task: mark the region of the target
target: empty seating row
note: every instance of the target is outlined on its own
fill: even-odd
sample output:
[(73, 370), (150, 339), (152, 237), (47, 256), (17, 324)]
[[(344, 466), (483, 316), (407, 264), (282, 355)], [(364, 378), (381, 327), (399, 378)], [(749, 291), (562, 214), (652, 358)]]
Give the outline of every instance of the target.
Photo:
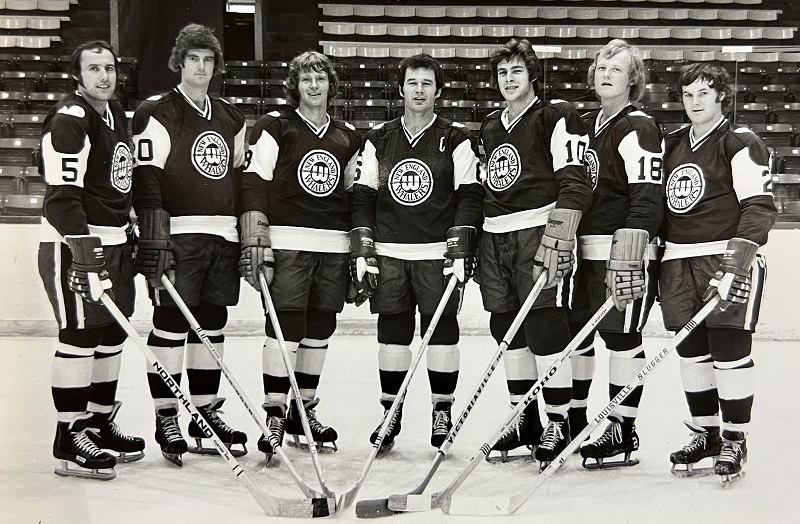
[(22, 30), (26, 29), (41, 30), (57, 30), (61, 28), (62, 23), (68, 23), (71, 19), (67, 16), (12, 16), (0, 15), (0, 29), (11, 30)]
[(46, 11), (68, 11), (71, 4), (77, 4), (78, 0), (0, 0), (0, 9), (6, 9), (14, 11), (33, 11), (37, 10)]
[[(0, 71), (24, 71), (28, 72), (37, 71), (46, 72), (50, 71), (63, 72), (67, 72), (70, 59), (70, 55), (36, 54), (5, 52), (0, 54)], [(133, 57), (118, 57), (117, 69), (119, 74), (126, 74), (130, 76), (133, 83), (138, 73), (138, 59)]]
[(23, 35), (18, 36), (5, 34), (0, 34), (0, 48), (12, 48), (16, 47), (21, 48), (39, 49), (44, 48), (50, 48), (54, 42), (60, 42), (61, 38), (59, 36)]
[(71, 91), (73, 88), (73, 81), (69, 74), (65, 72), (19, 71), (0, 71), (0, 90), (9, 91), (50, 91), (54, 92)]

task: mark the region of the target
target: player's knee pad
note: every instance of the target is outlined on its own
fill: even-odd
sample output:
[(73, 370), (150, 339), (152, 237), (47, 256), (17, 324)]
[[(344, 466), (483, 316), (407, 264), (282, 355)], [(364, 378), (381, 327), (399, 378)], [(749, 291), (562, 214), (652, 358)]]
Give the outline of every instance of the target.
[[(460, 332), (458, 322), (456, 316), (446, 316), (442, 315), (439, 320), (429, 342), (429, 345), (453, 345), (458, 343)], [(420, 315), (421, 333), (425, 333), (429, 326), (432, 319), (431, 315)]]
[(109, 347), (122, 345), (127, 338), (127, 334), (119, 324), (115, 323), (104, 327), (100, 345)]
[[(515, 311), (503, 313), (492, 313), (490, 316), (490, 331), (492, 336), (498, 345), (501, 343), (512, 324), (518, 312)], [(524, 330), (518, 329), (516, 333), (508, 347), (509, 350), (518, 349), (528, 346), (526, 345)]]
[[(277, 314), (278, 320), (284, 339), (288, 341), (299, 343), (306, 335), (306, 312), (302, 311), (279, 311)], [(265, 330), (267, 336), (274, 339), (277, 338), (273, 328), (271, 319), (267, 316)]]
[(384, 344), (389, 344), (405, 346), (410, 345), (414, 337), (415, 323), (415, 315), (414, 310), (396, 314), (379, 314), (377, 332), (378, 330), (378, 342)]
[(570, 340), (569, 328), (566, 309), (552, 307), (535, 309), (528, 314), (523, 324), (526, 341), (535, 355), (540, 356), (552, 355), (561, 352)]
[(69, 346), (81, 348), (94, 348), (101, 344), (104, 328), (100, 328), (82, 329), (75, 329), (69, 328), (59, 330), (58, 338), (60, 343)]
[(222, 330), (226, 325), (228, 317), (227, 307), (222, 305), (212, 304), (201, 304), (196, 307), (192, 308), (192, 312), (200, 325), (204, 330), (209, 331)]
[(708, 329), (703, 322), (694, 328), (677, 347), (677, 352), (680, 357), (690, 359), (697, 357), (702, 357), (710, 355), (708, 336)]
[(600, 331), (600, 336), (603, 340), (610, 351), (625, 352), (642, 347), (642, 337), (640, 332), (621, 333)]
[(333, 312), (323, 311), (316, 308), (309, 308), (306, 314), (306, 337), (318, 340), (325, 340), (330, 338), (333, 334), (336, 328), (337, 320), (337, 314)]
[(751, 354), (752, 344), (752, 333), (747, 330), (731, 328), (712, 328), (708, 330), (708, 344), (710, 352), (715, 362), (734, 362), (749, 358)]
[(153, 328), (170, 333), (186, 333), (191, 329), (188, 322), (177, 306), (172, 307), (168, 306), (155, 306), (153, 314)]

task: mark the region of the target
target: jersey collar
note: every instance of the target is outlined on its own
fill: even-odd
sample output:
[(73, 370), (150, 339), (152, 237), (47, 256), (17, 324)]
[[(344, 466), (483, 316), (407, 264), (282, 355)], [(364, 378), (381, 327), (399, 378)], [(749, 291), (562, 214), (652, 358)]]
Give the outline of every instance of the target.
[(405, 117), (401, 115), (401, 125), (405, 135), (408, 141), (412, 148), (417, 144), (426, 130), (430, 128), (436, 119), (436, 114), (434, 114), (430, 122), (425, 126), (416, 134), (412, 135), (406, 126), (405, 121)]
[(320, 127), (318, 127), (301, 113), (298, 108), (294, 110), (298, 115), (318, 138), (323, 138), (330, 124), (331, 120), (330, 115), (326, 114), (326, 122)]
[(613, 120), (621, 113), (632, 105), (629, 103), (621, 109), (616, 113), (601, 123), (601, 116), (604, 114), (602, 109), (599, 111), (595, 120), (595, 136), (598, 136), (602, 131), (606, 129)]
[(507, 106), (502, 112), (500, 119), (507, 132), (511, 132), (512, 130), (532, 106), (538, 102), (538, 96), (535, 96), (531, 102), (527, 105), (513, 121), (509, 121), (509, 110)]
[(693, 151), (697, 150), (708, 137), (718, 129), (727, 120), (723, 115), (718, 122), (708, 131), (701, 137), (695, 138), (694, 133), (694, 126), (690, 127), (689, 136), (690, 146)]
[(179, 85), (173, 89), (180, 94), (188, 104), (196, 110), (201, 117), (205, 119), (210, 121), (212, 117), (211, 105), (210, 100), (207, 94), (205, 96), (205, 110), (201, 110), (185, 93)]
[[(104, 111), (101, 117), (104, 123), (113, 131), (115, 130), (115, 120), (109, 104), (110, 103), (106, 102)], [(85, 99), (85, 98), (80, 92), (76, 90), (75, 95)]]

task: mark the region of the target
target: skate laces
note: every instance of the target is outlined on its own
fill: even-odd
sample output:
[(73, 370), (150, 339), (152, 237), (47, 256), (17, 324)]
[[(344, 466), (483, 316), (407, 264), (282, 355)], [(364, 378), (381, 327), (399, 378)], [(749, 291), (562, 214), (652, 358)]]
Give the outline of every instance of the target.
[(311, 409), (307, 409), (306, 412), (309, 425), (310, 429), (317, 432), (322, 433), (326, 432), (330, 428), (319, 422), (316, 416), (315, 410)]
[(707, 441), (707, 433), (696, 433), (692, 438), (691, 442), (682, 448), (682, 451), (688, 454), (696, 451), (705, 449)]
[(618, 422), (612, 421), (595, 444), (599, 445), (609, 443), (613, 444), (622, 442), (622, 425)]
[(163, 435), (166, 441), (170, 442), (178, 440), (182, 440), (183, 437), (177, 422), (177, 416), (165, 416), (159, 415)]
[(73, 441), (76, 448), (80, 451), (94, 457), (98, 457), (104, 452), (91, 440), (87, 434), (88, 429), (74, 434)]
[(726, 441), (723, 446), (721, 450), (718, 458), (718, 462), (734, 463), (741, 454), (742, 444), (734, 441)]
[(502, 442), (515, 437), (519, 437), (519, 429), (522, 425), (524, 418), (525, 414), (524, 412), (520, 412), (512, 423), (510, 423), (506, 430), (498, 441), (498, 442)]
[(540, 447), (546, 449), (555, 449), (559, 442), (564, 439), (562, 430), (563, 422), (558, 422), (550, 420), (542, 436), (542, 441)]
[(436, 410), (434, 412), (433, 433), (437, 434), (450, 432), (449, 431), (448, 425), (450, 420), (450, 416), (448, 412), (444, 410)]
[(273, 416), (269, 416), (267, 423), (267, 427), (269, 434), (267, 440), (273, 449), (282, 446), (284, 432), (284, 428), (286, 419), (284, 418)]

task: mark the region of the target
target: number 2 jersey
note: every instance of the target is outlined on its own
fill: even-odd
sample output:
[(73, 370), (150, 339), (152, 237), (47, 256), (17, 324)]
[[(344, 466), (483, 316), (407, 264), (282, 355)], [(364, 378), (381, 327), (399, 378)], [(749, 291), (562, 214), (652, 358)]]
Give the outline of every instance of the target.
[(171, 234), (194, 233), (214, 234), (232, 242), (238, 242), (237, 223), (237, 199), (238, 179), (235, 169), (243, 164), (246, 147), (245, 141), (246, 125), (244, 117), (237, 109), (221, 99), (207, 96), (203, 111), (184, 94), (179, 86), (172, 91), (149, 99), (137, 108), (133, 121), (136, 162), (133, 174), (133, 206), (137, 210), (162, 208), (170, 214)]
[(117, 102), (108, 102), (102, 116), (78, 92), (67, 96), (51, 109), (44, 123), (41, 145), (40, 171), (47, 186), (44, 201), (42, 242), (60, 242), (65, 235), (98, 235), (104, 245), (118, 245), (126, 242), (125, 230), (130, 221), (132, 156), (124, 111)]
[(483, 190), (477, 177), (480, 166), (475, 139), (466, 127), (433, 114), (431, 122), (413, 136), (406, 127), (404, 116), (374, 127), (366, 134), (358, 160), (354, 182), (351, 214), (353, 227), (367, 227), (374, 230), (376, 253), (404, 260), (437, 260), (443, 258), (448, 228), (455, 226), (471, 226), (479, 228), (482, 218)]
[(591, 203), (591, 185), (583, 164), (583, 159), (588, 141), (583, 123), (572, 104), (560, 100), (542, 101), (537, 97), (513, 120), (509, 122), (507, 109), (490, 114), (483, 122), (480, 133), (486, 157), (486, 185), (484, 232), (504, 233), (545, 225), (550, 210), (554, 207), (586, 211)]
[(319, 128), (296, 110), (282, 112), (272, 112), (260, 118), (251, 132), (249, 158), (241, 178), (241, 195), (242, 211), (262, 211), (270, 222), (270, 234), (273, 248), (316, 252), (349, 253), (348, 231), (349, 227), (347, 191), (352, 187), (352, 175), (361, 139), (352, 125), (330, 118)]
[(663, 229), (667, 243), (664, 260), (716, 254), (722, 254), (729, 239), (736, 237), (746, 239), (762, 245), (766, 243), (769, 231), (775, 223), (777, 214), (772, 195), (768, 188), (771, 179), (768, 166), (769, 154), (767, 148), (753, 132), (744, 128), (734, 129), (727, 119), (722, 118), (712, 129), (696, 140), (692, 135), (692, 125), (666, 136), (664, 168), (665, 177), (664, 188), (667, 210)]

